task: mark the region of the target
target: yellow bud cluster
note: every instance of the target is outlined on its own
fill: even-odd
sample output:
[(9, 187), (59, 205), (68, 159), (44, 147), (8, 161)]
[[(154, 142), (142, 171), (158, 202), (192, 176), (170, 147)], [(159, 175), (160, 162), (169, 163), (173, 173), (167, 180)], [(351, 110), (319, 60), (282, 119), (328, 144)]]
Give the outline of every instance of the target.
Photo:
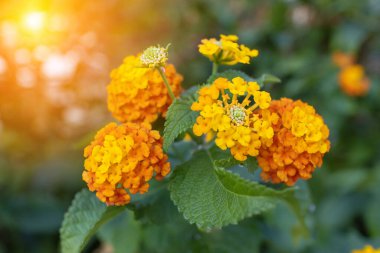
[(204, 134), (216, 133), (215, 144), (223, 150), (229, 149), (236, 160), (243, 161), (247, 159), (247, 156), (257, 156), (260, 148), (263, 142), (271, 142), (273, 135), (272, 123), (275, 123), (278, 119), (275, 114), (270, 113), (259, 115), (256, 109), (260, 108), (265, 111), (269, 106), (271, 99), (270, 94), (264, 91), (260, 91), (259, 85), (255, 82), (248, 82), (240, 77), (236, 77), (230, 81), (224, 78), (217, 78), (211, 85), (202, 87), (198, 92), (199, 96), (198, 100), (192, 104), (191, 109), (194, 111), (200, 111), (200, 115), (197, 118), (196, 123), (193, 127), (193, 131), (195, 135), (200, 136)]
[(199, 47), (199, 52), (210, 59), (213, 62), (217, 64), (234, 65), (238, 63), (249, 64), (251, 58), (258, 56), (259, 52), (255, 49), (251, 50), (247, 46), (237, 43), (238, 39), (237, 35), (221, 35), (219, 40), (214, 38), (208, 39), (203, 39)]
[(82, 175), (83, 179), (87, 184), (89, 189), (96, 192), (97, 197), (108, 205), (124, 205), (129, 203), (131, 198), (129, 194), (144, 193), (149, 189), (148, 181), (155, 175), (156, 179), (160, 179), (167, 175), (170, 171), (170, 165), (167, 161), (167, 156), (163, 153), (162, 146), (162, 140), (158, 131), (152, 130), (150, 125), (145, 123), (140, 124), (128, 123), (119, 126), (114, 123), (110, 123), (97, 133), (92, 143), (85, 148), (84, 153), (85, 161), (84, 165), (85, 169)]
[(143, 66), (143, 67), (154, 68), (159, 67), (163, 67), (165, 66), (168, 59), (168, 52), (167, 48), (165, 48), (158, 46), (152, 46), (148, 48), (147, 48), (140, 57), (140, 60)]
[[(275, 183), (283, 182), (290, 186), (294, 184), (298, 178), (309, 179), (315, 168), (322, 166), (322, 159), (325, 153), (329, 151), (330, 147), (330, 143), (328, 139), (329, 131), (321, 116), (316, 113), (314, 108), (303, 102), (284, 98), (280, 100), (272, 101), (269, 110), (272, 113), (278, 115), (278, 120), (273, 124), (274, 134), (273, 141), (265, 143), (261, 146), (258, 158), (259, 165), (262, 169), (261, 177), (266, 181), (271, 181)], [(264, 115), (269, 113), (267, 111), (260, 111), (259, 114)]]

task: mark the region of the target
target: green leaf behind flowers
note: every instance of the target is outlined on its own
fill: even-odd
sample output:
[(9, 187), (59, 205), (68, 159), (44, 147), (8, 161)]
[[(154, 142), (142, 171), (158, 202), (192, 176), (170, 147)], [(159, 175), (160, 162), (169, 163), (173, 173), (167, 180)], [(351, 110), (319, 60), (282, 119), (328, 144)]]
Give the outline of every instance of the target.
[(262, 87), (267, 84), (274, 83), (279, 83), (282, 81), (277, 77), (276, 76), (269, 74), (264, 74), (262, 75), (258, 78), (254, 78), (245, 73), (241, 71), (235, 70), (226, 70), (226, 71), (218, 73), (212, 75), (208, 78), (207, 83), (209, 84), (213, 82), (218, 78), (223, 77), (221, 78), (226, 78), (231, 81), (233, 78), (238, 77), (242, 77), (244, 80), (249, 81), (254, 81), (256, 82)]
[(110, 206), (108, 207), (103, 203), (99, 201), (94, 193), (92, 193), (86, 189), (84, 189), (78, 193), (77, 193), (68, 211), (65, 215), (60, 231), (61, 247), (61, 253), (79, 253), (85, 246), (91, 237), (97, 230), (100, 226), (112, 218), (124, 211), (125, 207), (118, 207)]
[(178, 99), (173, 102), (169, 108), (167, 114), (167, 118), (165, 123), (163, 148), (167, 152), (170, 146), (178, 136), (182, 133), (186, 131), (194, 125), (197, 117), (199, 113), (191, 110), (191, 106), (193, 102), (197, 100), (197, 92), (199, 87), (194, 87), (185, 93)]
[(220, 168), (216, 168), (211, 157), (208, 152), (203, 150), (195, 153), (192, 159), (177, 168), (170, 182), (169, 187), (172, 199), (179, 210), (190, 223), (195, 223), (199, 228), (207, 230), (216, 228), (220, 228), (229, 224), (235, 224), (243, 219), (263, 212), (273, 208), (279, 199), (291, 199), (293, 194), (293, 188), (289, 188), (284, 190), (274, 190), (258, 183), (249, 181), (231, 172)]
[(225, 78), (231, 81), (232, 79), (236, 77), (240, 77), (246, 80), (247, 81), (254, 81), (256, 80), (245, 73), (241, 71), (235, 70), (226, 70), (226, 71), (218, 73), (216, 73), (212, 75), (207, 79), (207, 83), (210, 84), (214, 82), (217, 78)]
[(261, 87), (262, 87), (267, 84), (274, 83), (280, 83), (281, 81), (282, 80), (277, 77), (273, 75), (269, 74), (264, 74), (262, 75), (257, 79), (256, 78), (256, 82), (258, 82)]

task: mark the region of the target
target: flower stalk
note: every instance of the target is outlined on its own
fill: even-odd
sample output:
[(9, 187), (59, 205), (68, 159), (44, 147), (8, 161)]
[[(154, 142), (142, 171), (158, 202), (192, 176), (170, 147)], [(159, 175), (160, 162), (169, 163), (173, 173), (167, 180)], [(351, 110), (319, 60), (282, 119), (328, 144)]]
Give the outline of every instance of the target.
[(160, 67), (156, 67), (156, 68), (160, 74), (168, 91), (169, 95), (173, 101), (173, 103), (176, 99), (176, 98), (172, 90), (168, 81), (162, 68)]

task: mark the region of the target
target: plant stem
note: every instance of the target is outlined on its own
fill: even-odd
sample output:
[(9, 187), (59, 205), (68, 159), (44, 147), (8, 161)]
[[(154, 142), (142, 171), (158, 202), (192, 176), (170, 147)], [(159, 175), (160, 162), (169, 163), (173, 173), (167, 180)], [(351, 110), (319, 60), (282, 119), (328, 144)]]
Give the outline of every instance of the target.
[(176, 98), (174, 94), (166, 77), (161, 67), (157, 67), (156, 69), (158, 70), (164, 82), (170, 96), (173, 101), (173, 103), (176, 99)]
[(214, 63), (213, 62), (212, 69), (212, 74), (216, 74), (218, 71), (218, 64)]

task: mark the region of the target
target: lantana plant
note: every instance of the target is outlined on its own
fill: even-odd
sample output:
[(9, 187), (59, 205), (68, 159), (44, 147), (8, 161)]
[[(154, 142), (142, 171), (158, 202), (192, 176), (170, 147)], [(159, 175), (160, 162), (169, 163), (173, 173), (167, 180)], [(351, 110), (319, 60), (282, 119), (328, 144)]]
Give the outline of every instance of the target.
[[(299, 180), (307, 180), (311, 178), (315, 168), (320, 167), (324, 156), (330, 149), (329, 130), (322, 118), (311, 105), (301, 101), (284, 98), (273, 100), (266, 84), (280, 82), (277, 77), (267, 74), (255, 78), (235, 69), (218, 72), (219, 65), (249, 64), (251, 60), (259, 55), (259, 51), (240, 44), (236, 35), (221, 35), (220, 39), (203, 39), (198, 50), (213, 63), (211, 76), (202, 84), (194, 86), (186, 90), (181, 87), (183, 79), (172, 64), (168, 64), (168, 47), (153, 46), (135, 56), (127, 56), (122, 64), (111, 72), (111, 81), (107, 88), (109, 110), (119, 123), (113, 122), (100, 129), (92, 141), (84, 150), (84, 170), (82, 176), (88, 187), (77, 194), (64, 219), (61, 229), (61, 253), (79, 253), (101, 224), (127, 210), (142, 210), (159, 189), (169, 190), (171, 200), (186, 220), (202, 231), (211, 231), (267, 211), (275, 207), (281, 201), (287, 203), (295, 213), (302, 225), (306, 229), (301, 205), (295, 195), (297, 188), (293, 186)], [(260, 177), (245, 177), (238, 172), (242, 169), (253, 175), (257, 173)], [(159, 119), (164, 119), (164, 124), (160, 124)]]

